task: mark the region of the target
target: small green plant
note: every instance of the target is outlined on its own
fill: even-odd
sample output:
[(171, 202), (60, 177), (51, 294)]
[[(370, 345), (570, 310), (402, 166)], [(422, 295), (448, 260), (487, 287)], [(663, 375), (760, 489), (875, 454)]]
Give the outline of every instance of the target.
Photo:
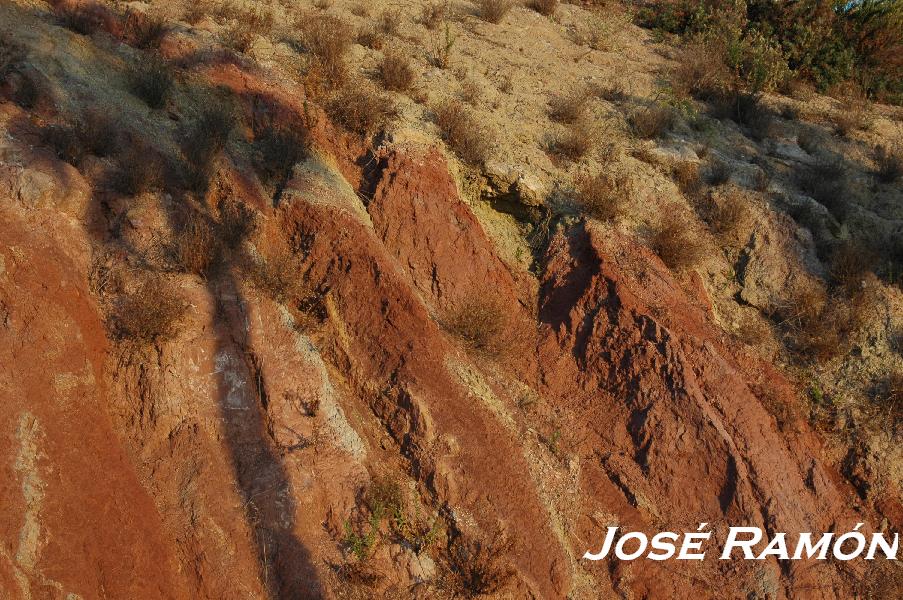
[(561, 450), (559, 446), (561, 439), (561, 432), (559, 429), (555, 429), (550, 436), (548, 436), (545, 440), (546, 445), (551, 453), (558, 458)]
[(457, 35), (454, 34), (449, 23), (445, 22), (441, 31), (434, 31), (431, 40), (430, 63), (439, 68), (445, 69), (449, 67), (451, 60), (452, 51), (457, 40)]
[(359, 533), (354, 531), (350, 521), (346, 520), (344, 524), (345, 536), (344, 534), (343, 545), (361, 562), (369, 558), (373, 548), (379, 536), (379, 519), (372, 515), (367, 522), (367, 531)]

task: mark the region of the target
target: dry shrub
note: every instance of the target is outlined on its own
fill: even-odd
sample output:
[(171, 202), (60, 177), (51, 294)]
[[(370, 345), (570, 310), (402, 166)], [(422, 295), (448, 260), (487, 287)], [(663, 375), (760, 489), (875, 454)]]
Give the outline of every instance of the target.
[(87, 151), (98, 157), (106, 157), (113, 153), (118, 135), (118, 124), (109, 115), (97, 109), (91, 109), (86, 112), (77, 124), (78, 133)]
[(478, 103), (483, 93), (483, 87), (475, 80), (470, 77), (466, 77), (461, 83), (461, 98), (468, 104), (475, 107)]
[(876, 150), (877, 176), (880, 181), (884, 183), (892, 183), (903, 177), (903, 148), (898, 144), (894, 147), (879, 145)]
[(634, 111), (629, 117), (629, 122), (634, 133), (638, 136), (645, 139), (652, 139), (661, 137), (673, 128), (676, 121), (676, 117), (672, 108), (670, 107), (658, 104), (654, 104), (645, 108)]
[(81, 139), (74, 126), (67, 124), (52, 124), (43, 128), (41, 132), (41, 142), (50, 148), (59, 159), (75, 166), (79, 164), (84, 156), (85, 150)]
[(461, 159), (470, 164), (477, 165), (482, 163), (487, 159), (489, 151), (489, 141), (483, 128), (468, 110), (460, 102), (449, 101), (435, 109), (435, 121), (443, 139), (448, 145)]
[(299, 256), (283, 245), (268, 247), (265, 251), (251, 259), (249, 267), (250, 280), (254, 286), (278, 303), (285, 304), (299, 303), (310, 295), (303, 278), (303, 257)]
[(512, 540), (497, 532), (487, 541), (466, 538), (461, 534), (449, 545), (447, 560), (448, 575), (446, 583), (458, 594), (467, 597), (474, 597), (498, 592), (504, 589), (515, 573), (511, 565), (511, 557), (515, 555), (515, 548)]
[(473, 350), (492, 356), (496, 356), (502, 351), (503, 341), (503, 336), (507, 323), (506, 315), (498, 304), (491, 302), (480, 296), (473, 295), (464, 299), (441, 319), (441, 323), (444, 328), (460, 339)]
[(339, 87), (345, 82), (347, 72), (345, 57), (352, 43), (353, 35), (351, 28), (343, 21), (336, 17), (329, 15), (304, 15), (295, 23), (300, 33), (301, 42), (323, 71), (326, 84), (333, 88)]
[(96, 5), (69, 3), (58, 3), (54, 9), (54, 12), (61, 22), (63, 26), (70, 30), (83, 35), (90, 35), (104, 27), (106, 23), (103, 8)]
[(265, 183), (270, 184), (282, 185), (290, 176), (295, 165), (307, 156), (309, 145), (308, 132), (303, 130), (267, 125), (255, 132), (253, 151), (253, 163), (258, 175)]
[(117, 158), (118, 166), (112, 176), (111, 187), (120, 193), (132, 196), (137, 195), (154, 188), (163, 183), (163, 167), (162, 160), (154, 151), (143, 144), (132, 141), (124, 146), (123, 150)]
[(725, 184), (730, 180), (731, 174), (731, 168), (724, 162), (716, 158), (710, 161), (708, 168), (707, 179), (709, 185), (717, 187)]
[(862, 290), (864, 281), (868, 273), (873, 271), (879, 261), (877, 255), (864, 245), (848, 240), (839, 245), (832, 254), (829, 266), (829, 275), (832, 282), (844, 290), (849, 297)]
[(403, 92), (409, 90), (413, 85), (415, 78), (415, 74), (410, 61), (407, 56), (400, 51), (394, 49), (386, 52), (380, 64), (379, 70), (381, 79), (385, 87), (389, 90)]
[(449, 11), (449, 5), (447, 0), (438, 1), (434, 0), (424, 6), (419, 17), (418, 22), (430, 30), (435, 30), (447, 18)]
[(735, 190), (720, 194), (714, 194), (708, 200), (703, 210), (703, 217), (713, 233), (722, 238), (727, 238), (736, 236), (750, 219), (751, 213), (742, 195)]
[(127, 340), (143, 345), (147, 345), (172, 339), (177, 335), (179, 326), (188, 310), (188, 304), (168, 282), (159, 277), (153, 277), (145, 282), (131, 294), (121, 299), (115, 307), (112, 322), (114, 334), (120, 339)]
[(703, 188), (703, 184), (698, 163), (690, 161), (676, 163), (672, 168), (672, 178), (677, 186), (684, 195), (689, 198), (694, 199), (700, 196)]
[(786, 347), (801, 360), (820, 362), (834, 357), (842, 351), (844, 338), (854, 323), (849, 305), (838, 298), (830, 297), (818, 288), (811, 286), (792, 290), (788, 299), (776, 302), (770, 307), (769, 312), (780, 328)]
[(141, 99), (151, 108), (163, 108), (173, 84), (173, 79), (168, 65), (160, 58), (153, 56), (144, 58), (138, 63), (134, 64), (130, 67), (129, 76), (132, 92)]
[(879, 408), (890, 417), (890, 419), (894, 426), (903, 422), (903, 371), (897, 371), (886, 377), (880, 386), (879, 403)]
[(370, 17), (370, 11), (369, 7), (364, 4), (359, 2), (352, 5), (349, 9), (352, 14), (359, 17)]
[(175, 235), (173, 250), (174, 259), (179, 268), (185, 271), (202, 276), (208, 275), (220, 256), (220, 242), (214, 223), (207, 217), (193, 210), (184, 219)]
[(127, 11), (123, 32), (124, 39), (132, 46), (143, 49), (155, 48), (159, 47), (161, 41), (167, 32), (166, 22), (160, 17), (131, 9)]
[(672, 210), (674, 216), (666, 220), (654, 233), (650, 241), (651, 248), (670, 269), (677, 271), (692, 269), (702, 259), (705, 250), (701, 241), (693, 228), (689, 219)]
[(531, 0), (528, 4), (529, 7), (539, 13), (545, 16), (552, 16), (558, 8), (559, 0)]
[(575, 189), (576, 195), (575, 200), (584, 212), (602, 221), (611, 221), (616, 219), (623, 213), (629, 202), (632, 188), (629, 178), (625, 175), (617, 176), (607, 173), (600, 173), (593, 176), (580, 176), (576, 182)]
[(320, 10), (327, 10), (333, 5), (333, 0), (313, 0), (314, 7)]
[(233, 125), (233, 113), (224, 105), (214, 102), (206, 107), (184, 136), (181, 142), (182, 149), (188, 169), (188, 182), (191, 188), (200, 191), (206, 188), (214, 162), (217, 156), (227, 144)]
[(477, 0), (478, 16), (485, 21), (495, 24), (499, 23), (514, 5), (513, 0)]
[(235, 16), (233, 25), (226, 32), (226, 42), (228, 46), (241, 53), (246, 53), (258, 37), (267, 37), (272, 30), (274, 23), (274, 16), (272, 12), (264, 8), (250, 8), (238, 12)]
[(842, 222), (848, 214), (849, 208), (848, 197), (850, 193), (847, 174), (841, 163), (837, 162), (819, 162), (797, 172), (797, 183), (801, 190), (826, 208), (838, 221)]
[(376, 26), (380, 32), (387, 36), (397, 36), (399, 26), (402, 19), (401, 12), (396, 9), (391, 10), (384, 10), (376, 20)]
[(585, 115), (589, 98), (588, 93), (584, 90), (578, 90), (566, 95), (560, 95), (552, 97), (549, 102), (549, 117), (554, 121), (561, 123), (572, 124), (582, 119)]
[(672, 88), (679, 96), (687, 97), (691, 96), (703, 100), (711, 99), (729, 84), (731, 73), (722, 60), (713, 60), (712, 49), (709, 45), (702, 42), (692, 42), (683, 48), (677, 58), (676, 66), (672, 69), (669, 77)]
[(573, 34), (574, 43), (587, 46), (595, 50), (608, 52), (616, 49), (619, 45), (618, 40), (619, 33), (629, 24), (629, 17), (624, 12), (608, 11), (604, 12), (591, 12), (587, 18), (581, 20)]
[(371, 135), (381, 130), (391, 122), (397, 114), (395, 106), (391, 98), (366, 85), (351, 82), (335, 92), (327, 103), (326, 110), (332, 120), (352, 132), (362, 135)]
[(869, 104), (867, 100), (864, 96), (857, 94), (851, 94), (847, 99), (843, 101), (840, 110), (834, 113), (833, 120), (835, 132), (840, 136), (847, 137), (855, 131), (863, 131), (868, 130), (871, 126), (871, 117), (869, 111)]
[(360, 29), (356, 37), (357, 43), (365, 47), (380, 51), (385, 45), (385, 36), (372, 25), (368, 25)]
[(597, 136), (591, 125), (585, 120), (580, 120), (566, 127), (564, 131), (557, 134), (551, 141), (548, 149), (550, 154), (573, 161), (578, 161), (587, 155), (595, 147)]

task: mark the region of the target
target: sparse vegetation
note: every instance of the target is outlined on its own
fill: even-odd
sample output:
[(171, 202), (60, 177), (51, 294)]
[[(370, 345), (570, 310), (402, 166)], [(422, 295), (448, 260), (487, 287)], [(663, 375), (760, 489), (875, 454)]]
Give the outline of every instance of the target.
[(557, 10), (559, 2), (558, 0), (530, 0), (528, 4), (530, 8), (545, 16), (552, 16)]
[(443, 327), (457, 337), (474, 350), (489, 355), (498, 355), (502, 349), (502, 339), (506, 324), (506, 316), (500, 307), (492, 302), (478, 296), (474, 295), (460, 301), (458, 305), (448, 312), (442, 320)]
[(672, 215), (655, 231), (650, 241), (651, 248), (671, 270), (682, 271), (695, 267), (704, 255), (704, 249), (698, 236), (693, 230), (689, 219), (681, 216), (675, 211), (669, 211)]
[(443, 139), (454, 152), (465, 162), (476, 165), (483, 163), (488, 156), (489, 144), (485, 131), (468, 110), (459, 102), (450, 101), (439, 106), (435, 111), (435, 120)]
[(403, 92), (409, 90), (413, 85), (415, 78), (415, 73), (408, 58), (402, 52), (393, 49), (386, 52), (380, 64), (380, 77), (386, 89), (394, 91)]
[(43, 128), (41, 135), (42, 143), (52, 149), (55, 154), (59, 159), (75, 166), (79, 164), (84, 156), (85, 152), (82, 142), (74, 127), (67, 124), (53, 124)]
[(179, 326), (188, 310), (188, 304), (164, 278), (155, 277), (147, 280), (131, 294), (120, 299), (115, 308), (112, 320), (112, 329), (118, 338), (143, 345), (147, 345), (170, 340), (176, 336)]
[(499, 23), (510, 10), (514, 4), (513, 0), (477, 0), (478, 14), (484, 21), (495, 24)]
[(515, 550), (513, 541), (500, 532), (496, 532), (488, 541), (473, 539), (460, 535), (450, 544), (448, 551), (448, 584), (456, 593), (466, 597), (476, 597), (482, 595), (495, 593), (503, 590), (515, 573), (509, 561)]
[(566, 95), (561, 95), (553, 96), (549, 102), (549, 117), (556, 122), (570, 124), (574, 123), (582, 119), (586, 112), (589, 95), (585, 90), (578, 90)]
[(303, 278), (303, 258), (295, 253), (288, 247), (276, 245), (267, 247), (264, 252), (259, 254), (252, 259), (249, 270), (250, 280), (256, 287), (277, 302), (286, 305), (299, 302), (309, 296), (308, 289)]
[(723, 239), (736, 235), (748, 221), (750, 217), (750, 211), (743, 197), (732, 190), (728, 190), (725, 194), (714, 194), (707, 199), (702, 210), (702, 216), (713, 233)]
[(792, 290), (787, 300), (776, 302), (769, 311), (782, 333), (783, 340), (787, 348), (801, 360), (819, 362), (827, 360), (842, 352), (844, 347), (843, 342), (853, 323), (848, 304), (843, 302), (838, 298), (831, 298), (820, 289), (810, 286)]
[(290, 176), (294, 166), (307, 155), (309, 142), (306, 130), (299, 130), (269, 125), (261, 127), (255, 134), (253, 159), (255, 167), (262, 180), (268, 184), (274, 184), (281, 187)]
[(114, 171), (111, 182), (111, 187), (118, 192), (131, 196), (135, 196), (151, 189), (162, 183), (163, 177), (163, 169), (161, 160), (155, 152), (143, 144), (133, 141), (124, 145), (122, 153), (118, 157), (118, 168)]
[(439, 68), (444, 69), (448, 68), (451, 60), (451, 54), (458, 37), (453, 32), (449, 23), (445, 21), (443, 29), (433, 32), (430, 39), (431, 43), (429, 57), (431, 64)]
[(151, 108), (158, 109), (164, 106), (173, 84), (173, 79), (169, 67), (163, 60), (156, 57), (147, 57), (132, 66), (129, 75), (131, 82), (131, 88), (134, 94), (141, 99)]
[(876, 149), (875, 158), (878, 167), (876, 174), (879, 180), (884, 183), (892, 183), (903, 177), (903, 148), (898, 144), (895, 146), (887, 146), (881, 145)]
[(82, 35), (90, 35), (102, 28), (105, 24), (104, 12), (102, 7), (98, 5), (93, 5), (69, 3), (59, 3), (54, 7), (54, 12), (59, 19), (64, 27)]
[(730, 181), (731, 173), (731, 168), (724, 162), (716, 158), (709, 162), (707, 177), (707, 182), (713, 186), (720, 186), (725, 184)]
[(179, 268), (185, 271), (202, 276), (208, 275), (220, 256), (220, 241), (217, 235), (215, 225), (210, 218), (192, 209), (183, 219), (175, 235), (173, 250), (174, 259)]
[(396, 109), (392, 100), (369, 86), (356, 83), (350, 83), (335, 92), (328, 102), (326, 108), (331, 118), (337, 123), (349, 130), (360, 135), (372, 135), (387, 126), (396, 117)]
[(703, 184), (698, 163), (693, 161), (683, 161), (675, 164), (672, 168), (672, 177), (677, 186), (686, 197), (693, 200), (699, 197), (703, 188)]
[(204, 108), (199, 117), (184, 136), (181, 144), (184, 157), (188, 166), (187, 179), (190, 188), (199, 191), (206, 189), (216, 157), (226, 145), (233, 126), (233, 113), (224, 105), (212, 100)]
[(124, 39), (132, 46), (143, 49), (157, 48), (167, 32), (166, 22), (161, 17), (134, 10), (129, 10), (126, 15), (123, 31)]
[(843, 222), (849, 212), (849, 189), (846, 171), (839, 162), (819, 162), (797, 173), (797, 182), (803, 192), (807, 194), (826, 208), (839, 222)]
[(602, 221), (611, 221), (617, 219), (624, 211), (629, 201), (632, 189), (629, 179), (625, 176), (617, 176), (607, 173), (599, 173), (593, 176), (580, 176), (576, 182), (575, 189), (575, 198), (579, 207), (588, 214)]
[(656, 103), (645, 108), (634, 111), (629, 117), (629, 122), (633, 131), (638, 137), (646, 139), (653, 139), (661, 137), (673, 128), (676, 120), (674, 110), (669, 106)]
[(323, 74), (323, 81), (331, 88), (337, 88), (342, 86), (346, 80), (347, 72), (345, 57), (351, 45), (353, 34), (351, 28), (343, 21), (336, 17), (329, 15), (303, 15), (296, 23), (302, 43), (309, 53)]
[(445, 21), (448, 15), (449, 9), (448, 0), (432, 0), (426, 4), (423, 8), (418, 21), (429, 30), (436, 30), (441, 23)]
[(556, 134), (549, 146), (549, 152), (553, 155), (573, 161), (577, 161), (583, 158), (595, 147), (597, 136), (591, 125), (585, 120), (580, 120), (566, 127), (563, 132)]
[(834, 249), (829, 266), (829, 274), (831, 282), (843, 289), (847, 296), (852, 296), (862, 289), (863, 283), (867, 273), (874, 270), (875, 266), (879, 261), (878, 257), (873, 251), (862, 244), (847, 240)]

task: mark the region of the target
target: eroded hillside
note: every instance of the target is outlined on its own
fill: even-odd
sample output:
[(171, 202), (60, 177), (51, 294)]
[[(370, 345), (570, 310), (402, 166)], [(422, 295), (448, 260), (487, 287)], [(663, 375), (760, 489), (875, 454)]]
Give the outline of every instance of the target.
[(0, 4), (0, 358), (0, 461), (0, 590), (10, 598), (890, 598), (901, 589), (899, 561), (691, 561), (582, 561), (612, 525), (650, 533), (750, 525), (772, 532), (848, 532), (857, 522), (890, 535), (901, 529), (903, 367), (901, 130), (898, 106), (856, 105), (815, 93), (760, 95), (754, 119), (721, 114), (677, 85), (691, 49), (636, 26), (624, 6), (536, 2), (492, 14), (493, 2), (90, 3), (7, 0)]

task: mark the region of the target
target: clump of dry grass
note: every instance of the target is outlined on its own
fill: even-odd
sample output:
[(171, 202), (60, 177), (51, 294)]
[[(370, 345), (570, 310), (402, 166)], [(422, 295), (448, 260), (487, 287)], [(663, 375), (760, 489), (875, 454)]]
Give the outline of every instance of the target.
[(217, 156), (227, 144), (233, 125), (233, 113), (226, 106), (213, 102), (205, 108), (183, 137), (181, 145), (186, 164), (188, 168), (187, 177), (189, 185), (192, 189), (200, 191), (206, 188), (214, 162)]
[(507, 322), (507, 318), (500, 306), (477, 295), (473, 295), (463, 300), (446, 314), (441, 320), (443, 327), (460, 339), (472, 349), (478, 352), (493, 356), (501, 352), (503, 344), (503, 335)]
[(347, 74), (347, 69), (345, 58), (353, 40), (353, 34), (349, 25), (337, 17), (329, 15), (317, 15), (304, 14), (297, 20), (296, 25), (303, 45), (311, 55), (323, 73), (324, 82), (331, 88), (341, 87), (345, 82)]
[(699, 197), (703, 188), (703, 184), (698, 163), (691, 161), (683, 161), (675, 164), (672, 168), (672, 178), (677, 186), (683, 194), (689, 198), (694, 199)]
[(530, 0), (528, 4), (529, 7), (539, 13), (545, 16), (552, 16), (558, 8), (559, 0)]
[(839, 221), (843, 221), (848, 214), (850, 189), (846, 170), (839, 161), (835, 162), (821, 161), (797, 172), (796, 176), (797, 182), (802, 191), (821, 204)]
[(829, 265), (829, 275), (832, 282), (843, 290), (849, 296), (853, 296), (862, 289), (864, 281), (868, 273), (873, 271), (879, 260), (878, 256), (870, 249), (863, 244), (848, 240), (842, 243), (833, 251)]
[(707, 182), (709, 185), (717, 187), (725, 184), (730, 180), (731, 170), (729, 166), (724, 162), (714, 157), (709, 163), (707, 171)]
[(515, 552), (513, 540), (498, 532), (486, 541), (467, 538), (460, 534), (451, 544), (448, 550), (447, 565), (448, 572), (444, 582), (456, 593), (465, 597), (474, 597), (501, 592), (515, 575), (510, 561)]
[(303, 277), (303, 257), (296, 255), (289, 247), (281, 246), (271, 246), (251, 260), (249, 267), (250, 280), (253, 285), (278, 303), (285, 304), (298, 303), (310, 294)]
[(385, 95), (366, 85), (350, 83), (336, 91), (327, 103), (326, 109), (330, 117), (336, 122), (350, 131), (362, 135), (370, 135), (376, 133), (390, 123), (395, 117), (397, 113), (393, 101)]
[(632, 188), (629, 178), (625, 176), (615, 176), (608, 173), (598, 173), (593, 176), (580, 176), (575, 183), (575, 199), (579, 207), (588, 214), (602, 221), (611, 221), (616, 219), (623, 213), (629, 202)]
[(549, 102), (549, 117), (554, 121), (567, 124), (572, 124), (580, 120), (585, 116), (589, 99), (589, 96), (586, 90), (578, 90), (566, 95), (561, 95), (553, 96)]
[(590, 153), (595, 146), (598, 137), (592, 125), (587, 120), (580, 120), (567, 126), (564, 131), (560, 132), (551, 140), (548, 150), (551, 155), (573, 161), (578, 161)]
[(871, 127), (872, 120), (869, 111), (869, 104), (866, 98), (860, 94), (851, 93), (842, 103), (841, 109), (834, 113), (833, 120), (835, 133), (843, 137), (847, 137), (856, 131), (864, 131)]
[(105, 26), (104, 12), (100, 6), (70, 3), (59, 3), (54, 8), (54, 13), (60, 20), (64, 27), (82, 35), (90, 35)]
[(130, 68), (129, 75), (132, 92), (141, 99), (151, 108), (158, 109), (164, 106), (174, 82), (170, 68), (162, 59), (153, 56), (143, 58), (140, 62), (133, 64)]
[(163, 182), (164, 169), (161, 158), (151, 149), (142, 143), (134, 142), (123, 145), (123, 150), (117, 158), (118, 167), (113, 173), (110, 183), (112, 188), (120, 193), (131, 196), (135, 196), (158, 186)]
[(127, 11), (123, 31), (124, 39), (132, 46), (143, 49), (157, 48), (168, 30), (166, 23), (161, 17), (131, 9)]
[(97, 109), (91, 109), (86, 112), (77, 124), (77, 128), (79, 136), (86, 149), (96, 157), (106, 157), (113, 153), (118, 135), (118, 127), (113, 118)]
[(207, 276), (219, 258), (221, 250), (219, 238), (214, 223), (207, 217), (196, 211), (192, 211), (186, 215), (176, 233), (173, 248), (174, 259), (179, 268), (185, 271), (202, 276)]
[(477, 4), (479, 17), (485, 21), (495, 24), (499, 23), (515, 4), (512, 0), (478, 0)]
[(434, 30), (438, 28), (441, 23), (448, 17), (449, 9), (449, 4), (447, 0), (433, 0), (424, 6), (418, 19), (418, 22), (430, 30)]
[(84, 156), (85, 150), (81, 139), (76, 130), (72, 125), (66, 124), (52, 124), (43, 128), (41, 132), (41, 142), (50, 148), (59, 159), (75, 166), (79, 164)]
[(652, 249), (670, 269), (677, 271), (683, 271), (694, 268), (704, 256), (705, 249), (693, 227), (689, 218), (680, 215), (674, 210), (674, 215), (663, 222), (653, 234), (650, 243)]
[(112, 322), (112, 329), (118, 338), (131, 341), (143, 345), (148, 345), (173, 339), (178, 332), (179, 326), (188, 310), (188, 304), (167, 281), (159, 277), (154, 277), (145, 282), (131, 294), (121, 299), (115, 307)]
[(660, 138), (674, 127), (676, 120), (675, 112), (670, 107), (658, 104), (654, 104), (642, 109), (636, 110), (629, 116), (628, 120), (634, 133), (639, 137), (646, 139), (651, 139)]
[(450, 101), (441, 105), (435, 109), (435, 121), (443, 139), (458, 156), (467, 163), (477, 165), (483, 163), (488, 157), (490, 144), (483, 127), (478, 123), (470, 112), (460, 102)]
[(724, 193), (714, 193), (705, 204), (702, 216), (713, 233), (723, 239), (738, 235), (751, 216), (750, 210), (741, 194), (737, 193), (735, 189)]
[(855, 324), (854, 316), (851, 312), (849, 304), (836, 297), (830, 297), (822, 290), (813, 286), (792, 290), (787, 299), (775, 302), (769, 311), (781, 330), (784, 343), (788, 349), (801, 360), (821, 362), (834, 357), (844, 349), (844, 339)]
[(895, 147), (881, 145), (877, 147), (875, 157), (878, 168), (876, 173), (879, 180), (884, 183), (892, 183), (903, 177), (903, 149), (899, 144)]
[(403, 92), (408, 91), (413, 85), (415, 78), (415, 74), (410, 61), (407, 56), (400, 51), (394, 49), (386, 52), (379, 66), (380, 77), (386, 89), (394, 91)]
[(280, 185), (290, 177), (293, 167), (307, 155), (309, 145), (308, 134), (306, 130), (300, 130), (281, 126), (265, 125), (255, 132), (253, 159), (255, 168), (260, 178), (266, 183)]

